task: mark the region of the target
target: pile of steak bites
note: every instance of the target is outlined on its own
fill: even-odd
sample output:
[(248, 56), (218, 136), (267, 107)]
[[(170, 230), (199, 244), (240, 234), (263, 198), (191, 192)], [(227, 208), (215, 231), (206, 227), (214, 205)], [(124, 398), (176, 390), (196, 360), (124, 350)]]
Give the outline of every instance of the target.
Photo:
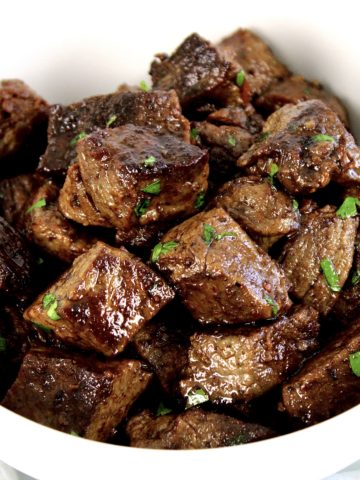
[(116, 92), (88, 98), (69, 105), (49, 105), (20, 80), (5, 80), (0, 83), (0, 399), (3, 406), (44, 425), (82, 437), (137, 447), (176, 449), (204, 448), (242, 444), (286, 433), (324, 420), (360, 403), (360, 258), (357, 209), (360, 205), (360, 151), (348, 129), (347, 115), (339, 100), (313, 81), (292, 75), (258, 36), (242, 28), (215, 46), (194, 33), (185, 39), (172, 55), (158, 54), (150, 65), (152, 87), (143, 81), (137, 86), (121, 85)]

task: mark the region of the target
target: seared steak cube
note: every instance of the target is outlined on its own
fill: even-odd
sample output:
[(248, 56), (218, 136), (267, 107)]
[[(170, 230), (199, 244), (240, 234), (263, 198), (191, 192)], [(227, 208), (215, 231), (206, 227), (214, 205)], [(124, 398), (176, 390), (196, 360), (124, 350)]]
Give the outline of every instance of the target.
[(193, 408), (180, 414), (171, 414), (155, 417), (149, 411), (144, 411), (129, 420), (126, 430), (130, 440), (130, 446), (142, 448), (183, 449), (211, 448), (243, 444), (272, 437), (276, 434), (268, 428), (254, 423), (247, 423), (227, 415), (205, 411), (199, 408)]
[(310, 307), (298, 307), (290, 316), (283, 316), (272, 324), (260, 327), (242, 327), (232, 331), (218, 331), (214, 333), (197, 333), (192, 336), (189, 356), (188, 377), (181, 382), (181, 388), (184, 396), (188, 397), (201, 388), (212, 402), (227, 403), (238, 401), (249, 401), (263, 394), (286, 379), (287, 375), (297, 370), (302, 361), (317, 348), (317, 339), (319, 332), (318, 315), (316, 311)]
[(272, 318), (288, 309), (291, 303), (287, 293), (287, 281), (280, 267), (263, 251), (256, 245), (239, 225), (220, 207), (197, 215), (170, 230), (153, 250), (152, 259), (175, 287), (186, 306), (197, 320), (203, 323), (215, 323), (234, 324)]
[(123, 420), (132, 404), (147, 386), (151, 378), (152, 374), (144, 371), (140, 362), (133, 360), (120, 360), (104, 362), (91, 358), (83, 357), (77, 354), (67, 354), (61, 350), (43, 349), (33, 349), (26, 354), (17, 378), (15, 382), (7, 393), (2, 405), (15, 412), (39, 423), (65, 432), (100, 441), (105, 441), (112, 433), (114, 428)]
[(352, 371), (350, 356), (360, 351), (360, 319), (356, 318), (345, 330), (338, 334), (334, 340), (326, 346), (315, 356), (308, 361), (300, 371), (283, 386), (282, 395), (282, 407), (291, 416), (307, 424), (313, 424), (338, 414), (360, 403), (360, 378)]
[(83, 139), (78, 146), (78, 153), (81, 175), (86, 189), (100, 213), (113, 225), (126, 232), (133, 226), (169, 221), (178, 217), (190, 215), (196, 211), (196, 201), (199, 194), (207, 190), (208, 156), (206, 152), (177, 138), (173, 135), (157, 135), (149, 128), (127, 125), (121, 127), (97, 131)]
[(354, 244), (359, 221), (356, 217), (343, 219), (336, 214), (335, 208), (326, 206), (311, 213), (304, 217), (301, 228), (297, 236), (286, 245), (282, 264), (285, 274), (292, 284), (291, 292), (297, 299), (301, 300), (306, 304), (311, 305), (324, 315), (328, 313), (336, 301), (351, 269), (354, 252)]
[(123, 92), (87, 98), (80, 102), (66, 106), (56, 105), (51, 108), (50, 113), (48, 133), (48, 147), (40, 162), (39, 169), (44, 172), (58, 174), (65, 174), (67, 167), (76, 159), (76, 144), (78, 139), (95, 130), (104, 128), (108, 126), (115, 127), (129, 123), (153, 128), (156, 133), (170, 133), (187, 141), (189, 137), (189, 123), (182, 115), (178, 99), (175, 91), (167, 92), (160, 91), (152, 92), (140, 92)]
[(95, 246), (75, 260), (71, 268), (60, 277), (44, 294), (40, 295), (24, 314), (24, 318), (52, 329), (55, 335), (65, 342), (88, 349), (92, 349), (111, 357), (122, 351), (137, 331), (173, 298), (173, 292), (158, 275), (123, 248), (117, 249), (98, 242)]

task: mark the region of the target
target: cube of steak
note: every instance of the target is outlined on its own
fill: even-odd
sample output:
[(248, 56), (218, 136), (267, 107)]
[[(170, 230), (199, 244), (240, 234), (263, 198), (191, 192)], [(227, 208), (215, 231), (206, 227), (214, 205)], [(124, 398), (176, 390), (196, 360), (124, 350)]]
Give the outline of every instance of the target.
[(196, 211), (195, 204), (199, 194), (207, 190), (208, 162), (208, 153), (171, 135), (155, 135), (151, 129), (132, 125), (126, 125), (121, 127), (97, 131), (89, 135), (78, 143), (78, 155), (81, 174), (86, 190), (97, 208), (106, 219), (120, 230), (127, 231), (133, 226), (151, 223), (161, 223), (178, 217), (190, 215)]
[[(59, 193), (59, 188), (52, 181), (48, 180), (38, 189), (28, 205), (32, 210), (26, 212), (26, 227), (27, 237), (38, 246), (44, 249), (47, 253), (64, 261), (70, 263), (77, 257), (89, 249), (94, 244), (95, 239), (91, 238), (87, 233), (75, 228), (75, 226), (68, 221), (59, 210), (57, 201)], [(41, 206), (44, 201), (45, 205)]]
[[(184, 303), (195, 318), (202, 323), (216, 323), (233, 324), (273, 318), (278, 313), (284, 313), (291, 305), (287, 292), (287, 281), (279, 265), (257, 246), (236, 222), (221, 207), (197, 215), (170, 230), (163, 238), (161, 244), (160, 255), (157, 255), (158, 245), (153, 251), (152, 259), (157, 261), (157, 266), (169, 279), (179, 293)], [(169, 250), (166, 245), (173, 245)]]
[(225, 80), (233, 75), (231, 64), (222, 58), (216, 48), (197, 34), (194, 33), (187, 37), (171, 56), (164, 54), (159, 54), (151, 64), (150, 73), (151, 74), (154, 88), (166, 90), (174, 89), (178, 94), (181, 105), (186, 108), (189, 104), (202, 98), (224, 83)]
[(93, 358), (83, 357), (77, 354), (67, 354), (63, 351), (43, 348), (30, 350), (25, 357), (17, 378), (4, 399), (3, 406), (17, 413), (46, 426), (94, 440), (104, 441), (111, 435), (114, 428), (122, 421), (130, 407), (137, 398), (146, 388), (151, 378), (152, 374), (144, 371), (140, 362), (133, 360), (118, 360), (103, 362)]
[(310, 100), (293, 105), (288, 104), (273, 113), (264, 124), (263, 134), (237, 162), (238, 167), (254, 166), (248, 171), (254, 174), (265, 176), (269, 174), (273, 164), (277, 164), (278, 170), (276, 178), (290, 193), (310, 194), (329, 184), (330, 180), (344, 184), (358, 184), (360, 180), (360, 152), (353, 139), (335, 113), (320, 100)]
[(48, 114), (48, 104), (32, 90), (21, 80), (4, 80), (0, 82), (0, 158), (12, 155), (18, 152), (30, 141), (34, 140), (34, 137), (46, 131), (46, 127)]
[(317, 82), (309, 81), (300, 76), (291, 76), (270, 86), (270, 88), (255, 101), (255, 105), (262, 111), (267, 113), (271, 113), (280, 108), (286, 104), (295, 104), (305, 100), (317, 99), (321, 100), (336, 113), (342, 122), (346, 125), (348, 125), (347, 113), (344, 106), (341, 103), (338, 98), (328, 92)]
[(188, 397), (198, 389), (202, 389), (209, 397), (210, 401), (228, 403), (236, 401), (243, 401), (247, 402), (262, 395), (286, 379), (289, 374), (297, 370), (302, 361), (317, 348), (317, 339), (319, 332), (318, 314), (312, 307), (296, 307), (293, 313), (283, 316), (272, 324), (260, 327), (244, 327), (228, 331), (220, 331), (213, 333), (196, 333), (191, 339), (187, 377), (181, 381), (181, 389), (184, 396)]
[(243, 29), (239, 29), (227, 38), (223, 39), (217, 47), (221, 54), (230, 62), (237, 71), (244, 70), (246, 79), (249, 84), (251, 95), (259, 95), (265, 91), (274, 81), (287, 77), (289, 73), (286, 67), (278, 61), (270, 49), (259, 37), (249, 30)]
[(111, 226), (107, 220), (102, 216), (94, 204), (91, 198), (87, 193), (81, 177), (80, 168), (78, 163), (75, 163), (69, 167), (65, 181), (59, 195), (59, 209), (63, 215), (67, 218), (88, 227), (89, 225), (107, 227)]
[[(56, 335), (63, 341), (76, 346), (94, 350), (109, 356), (115, 355), (122, 351), (137, 331), (174, 297), (173, 291), (160, 277), (137, 258), (122, 248), (117, 249), (99, 242), (95, 246), (75, 260), (71, 268), (62, 275), (45, 293), (51, 297), (40, 295), (30, 307), (25, 311), (24, 318), (52, 329)], [(47, 298), (51, 298), (50, 306), (45, 304)], [(55, 305), (55, 313), (48, 310)]]
[(244, 107), (238, 105), (221, 108), (209, 114), (206, 121), (216, 124), (221, 124), (239, 127), (248, 131), (252, 134), (256, 134), (260, 132), (264, 123), (262, 118), (255, 110), (251, 104), (249, 104)]
[(48, 147), (40, 162), (39, 167), (43, 173), (65, 174), (68, 166), (76, 159), (76, 145), (78, 137), (98, 129), (104, 129), (111, 120), (111, 128), (130, 123), (141, 126), (149, 126), (159, 133), (170, 133), (188, 141), (190, 128), (189, 123), (182, 115), (177, 95), (174, 91), (166, 92), (161, 91), (147, 92), (123, 92), (87, 98), (80, 102), (66, 106), (56, 105), (51, 108), (50, 113), (48, 133)]
[(276, 434), (267, 427), (253, 423), (248, 423), (227, 415), (205, 411), (199, 408), (193, 408), (180, 414), (170, 414), (158, 417), (154, 417), (149, 411), (144, 411), (130, 419), (125, 429), (130, 439), (130, 446), (142, 448), (183, 449), (213, 448), (217, 447), (244, 444), (272, 437)]
[[(328, 313), (336, 301), (347, 278), (352, 265), (356, 233), (359, 222), (357, 218), (350, 218), (342, 219), (337, 215), (334, 207), (326, 206), (311, 213), (304, 217), (301, 228), (297, 236), (286, 245), (282, 263), (286, 277), (292, 282), (291, 292), (297, 299), (301, 299), (306, 304), (311, 305), (324, 315)], [(325, 261), (328, 265), (328, 270), (335, 269), (337, 278), (329, 285), (321, 267), (320, 261)]]
[(345, 330), (338, 334), (335, 339), (326, 346), (315, 356), (308, 361), (300, 371), (283, 386), (282, 395), (282, 407), (292, 417), (299, 419), (306, 424), (314, 424), (340, 413), (360, 403), (360, 380), (352, 370), (349, 359), (350, 355), (360, 351), (360, 319), (356, 318)]
[(292, 233), (299, 229), (300, 225), (300, 215), (298, 209), (294, 209), (292, 199), (284, 193), (272, 186), (267, 179), (261, 179), (257, 177), (240, 177), (225, 184), (219, 191), (214, 200), (214, 204), (218, 207), (221, 207), (252, 236), (257, 237), (271, 237), (276, 236), (280, 238), (285, 235)]
[(31, 253), (28, 245), (23, 237), (0, 216), (0, 293), (17, 296), (30, 290), (32, 278), (34, 271), (34, 265)]

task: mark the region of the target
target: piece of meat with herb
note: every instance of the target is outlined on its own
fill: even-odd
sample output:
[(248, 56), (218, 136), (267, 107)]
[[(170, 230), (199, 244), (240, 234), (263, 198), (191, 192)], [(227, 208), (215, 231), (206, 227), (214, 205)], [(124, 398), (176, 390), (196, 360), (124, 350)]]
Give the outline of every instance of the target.
[(94, 358), (82, 356), (74, 353), (68, 354), (60, 350), (40, 348), (30, 350), (25, 357), (16, 380), (8, 392), (2, 403), (4, 407), (39, 423), (64, 432), (94, 440), (105, 441), (111, 436), (117, 424), (123, 420), (132, 404), (146, 388), (153, 375), (144, 370), (141, 362), (134, 360), (116, 360), (104, 362)]
[(188, 449), (211, 448), (244, 444), (268, 438), (275, 436), (275, 432), (266, 427), (253, 423), (248, 423), (230, 416), (219, 413), (205, 411), (200, 408), (193, 408), (179, 414), (169, 414), (156, 417), (146, 410), (131, 418), (127, 424), (126, 429), (132, 447), (162, 449)]
[(173, 298), (173, 291), (159, 276), (136, 257), (123, 248), (113, 248), (99, 241), (95, 246), (76, 259), (71, 267), (52, 285), (25, 311), (24, 318), (52, 329), (55, 335), (66, 343), (100, 352), (107, 356), (112, 356), (122, 351), (139, 329)]
[(360, 403), (360, 318), (356, 318), (346, 329), (341, 332), (315, 356), (308, 361), (299, 372), (284, 385), (282, 391), (282, 404), (281, 408), (287, 412), (289, 416), (299, 420), (306, 424), (314, 424), (338, 414)]
[(191, 343), (189, 351), (189, 364), (187, 374), (181, 382), (181, 389), (184, 396), (188, 398), (199, 389), (203, 391), (215, 403), (248, 402), (262, 395), (285, 380), (289, 374), (297, 370), (304, 359), (316, 350), (318, 346), (317, 338), (319, 333), (318, 313), (311, 307), (297, 307), (293, 312), (282, 316), (273, 323), (259, 327), (242, 327), (232, 330), (220, 330), (213, 333), (205, 332), (196, 333), (190, 338)]
[(196, 213), (195, 203), (200, 193), (207, 190), (208, 164), (208, 155), (206, 151), (168, 134), (155, 134), (151, 129), (128, 124), (121, 127), (97, 131), (89, 135), (79, 143), (77, 148), (81, 174), (86, 190), (97, 208), (106, 219), (119, 230), (127, 232), (134, 226), (142, 226), (154, 223), (160, 224)]
[(185, 305), (196, 319), (204, 324), (213, 323), (233, 324), (273, 318), (287, 310), (291, 304), (287, 292), (287, 281), (279, 265), (257, 246), (240, 226), (221, 208), (216, 208), (209, 211), (198, 214), (170, 230), (154, 248), (152, 254), (152, 260), (175, 287)]
[(317, 99), (321, 100), (336, 113), (343, 123), (348, 126), (347, 112), (337, 97), (328, 92), (317, 82), (313, 81), (309, 81), (300, 76), (291, 76), (279, 82), (275, 83), (262, 95), (256, 99), (255, 104), (261, 111), (269, 114), (280, 108), (286, 104), (295, 104), (305, 100)]
[[(245, 29), (239, 29), (231, 35), (220, 42), (217, 46), (219, 52), (233, 65), (233, 69), (241, 75), (238, 76), (248, 83), (251, 96), (262, 94), (272, 83), (289, 75), (287, 68), (277, 60), (273, 53), (266, 43), (262, 40), (252, 31)], [(238, 85), (241, 82), (237, 81)]]
[(288, 104), (273, 113), (264, 124), (263, 132), (258, 139), (242, 157), (238, 160), (237, 164), (239, 168), (250, 167), (249, 172), (256, 175), (268, 176), (275, 164), (277, 170), (276, 178), (289, 193), (307, 195), (327, 186), (331, 180), (341, 184), (358, 184), (360, 180), (360, 152), (353, 139), (335, 113), (320, 100), (310, 100), (293, 105)]
[(326, 206), (303, 216), (301, 228), (295, 238), (289, 241), (284, 250), (282, 263), (285, 274), (292, 284), (290, 292), (299, 300), (314, 307), (323, 315), (327, 315), (335, 303), (344, 284), (349, 274), (353, 261), (355, 237), (359, 221), (356, 217), (341, 218), (336, 212), (335, 207)]
[(78, 256), (86, 251), (94, 244), (95, 240), (84, 231), (68, 221), (59, 210), (58, 205), (59, 188), (50, 180), (46, 180), (40, 187), (32, 198), (25, 213), (26, 234), (30, 241), (31, 241), (43, 249), (49, 254), (65, 262), (70, 263)]
[(146, 92), (140, 91), (138, 92), (123, 92), (87, 98), (80, 102), (71, 104), (67, 106), (55, 105), (51, 108), (50, 113), (48, 133), (48, 147), (39, 164), (40, 171), (50, 174), (65, 174), (68, 166), (76, 160), (76, 147), (78, 140), (97, 129), (112, 128), (130, 123), (135, 125), (151, 127), (156, 133), (169, 133), (188, 141), (190, 128), (188, 120), (182, 116), (178, 98), (175, 92), (153, 91)]

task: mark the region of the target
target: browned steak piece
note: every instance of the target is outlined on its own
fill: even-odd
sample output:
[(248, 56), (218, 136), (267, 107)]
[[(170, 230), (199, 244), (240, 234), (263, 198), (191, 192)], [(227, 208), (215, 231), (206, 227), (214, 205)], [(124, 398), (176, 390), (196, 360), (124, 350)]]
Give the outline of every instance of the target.
[(51, 255), (64, 261), (70, 263), (78, 256), (86, 251), (93, 245), (95, 240), (86, 233), (78, 229), (65, 218), (58, 208), (58, 202), (59, 188), (52, 182), (48, 180), (38, 189), (28, 205), (29, 209), (25, 213), (26, 230), (28, 238)]
[(115, 237), (115, 244), (118, 246), (125, 245), (135, 247), (146, 248), (150, 248), (163, 236), (164, 232), (168, 230), (169, 227), (165, 225), (161, 226), (155, 223), (154, 224), (150, 224), (133, 226), (131, 229), (125, 230), (117, 230)]
[(66, 174), (67, 167), (76, 159), (76, 144), (78, 138), (97, 129), (102, 129), (109, 125), (115, 127), (129, 123), (141, 126), (147, 126), (153, 128), (156, 133), (170, 133), (187, 141), (189, 137), (189, 123), (182, 115), (177, 95), (174, 91), (166, 92), (161, 91), (147, 92), (123, 92), (87, 98), (80, 102), (66, 106), (56, 105), (51, 108), (50, 113), (48, 133), (48, 147), (40, 162), (39, 167), (42, 172)]
[(326, 346), (315, 356), (306, 363), (300, 372), (291, 379), (283, 386), (282, 397), (282, 407), (291, 416), (299, 419), (306, 424), (311, 424), (319, 422), (342, 412), (360, 403), (360, 379), (352, 370), (349, 359), (350, 355), (360, 351), (360, 319), (356, 318), (345, 330), (338, 334), (334, 340)]
[(122, 351), (138, 330), (175, 296), (170, 287), (154, 272), (133, 255), (122, 248), (117, 249), (98, 242), (95, 246), (75, 260), (71, 268), (62, 275), (44, 294), (40, 295), (24, 314), (24, 318), (52, 329), (56, 335), (63, 341), (76, 346), (94, 350), (109, 356), (115, 355)]
[(208, 164), (208, 153), (171, 135), (155, 135), (150, 128), (127, 125), (118, 128), (100, 130), (89, 135), (78, 144), (78, 155), (81, 174), (86, 190), (97, 208), (106, 219), (120, 230), (128, 231), (132, 226), (163, 222), (190, 215), (196, 211), (196, 201), (199, 194), (207, 190)]
[(39, 423), (65, 432), (100, 441), (105, 441), (112, 433), (114, 428), (123, 420), (132, 404), (146, 388), (151, 378), (152, 374), (144, 371), (140, 362), (133, 360), (117, 360), (103, 362), (93, 358), (83, 357), (75, 353), (67, 354), (61, 350), (43, 349), (32, 349), (26, 354), (17, 378), (15, 382), (7, 393), (2, 405), (15, 412)]
[(237, 105), (229, 106), (216, 110), (208, 115), (207, 120), (208, 121), (215, 124), (236, 126), (246, 130), (252, 134), (256, 134), (260, 132), (263, 125), (263, 119), (254, 109), (250, 103), (244, 107)]
[(288, 316), (283, 316), (272, 324), (260, 327), (243, 327), (230, 331), (223, 330), (213, 333), (197, 333), (191, 337), (191, 345), (189, 351), (189, 362), (187, 378), (181, 381), (181, 389), (184, 396), (189, 397), (198, 389), (202, 389), (209, 397), (210, 401), (228, 403), (236, 401), (249, 401), (260, 396), (286, 379), (289, 374), (297, 370), (302, 361), (317, 348), (317, 338), (319, 333), (318, 314), (312, 307), (296, 307), (293, 313)]
[(348, 126), (348, 120), (345, 108), (338, 99), (338, 98), (326, 91), (319, 83), (307, 80), (300, 76), (292, 76), (274, 84), (262, 95), (255, 101), (255, 105), (263, 112), (271, 113), (288, 103), (295, 104), (305, 100), (317, 99), (321, 100), (336, 113), (342, 122)]
[(289, 75), (287, 68), (278, 61), (270, 49), (257, 35), (250, 31), (245, 29), (239, 29), (228, 37), (222, 40), (218, 47), (218, 49), (225, 58), (233, 64), (234, 68), (238, 71), (244, 70), (246, 79), (249, 84), (251, 95), (258, 95), (262, 93), (275, 81), (283, 78)]
[(142, 448), (181, 449), (188, 449), (211, 448), (243, 444), (272, 437), (276, 434), (267, 427), (253, 423), (248, 423), (227, 415), (205, 411), (199, 408), (192, 408), (180, 414), (171, 414), (155, 417), (148, 411), (144, 411), (130, 419), (125, 429), (130, 439), (130, 446)]
[(34, 272), (34, 267), (31, 253), (27, 244), (23, 237), (0, 216), (0, 293), (4, 293), (10, 295), (17, 295), (25, 292), (29, 290)]
[(159, 54), (152, 63), (150, 71), (152, 78), (154, 88), (166, 90), (174, 89), (178, 94), (180, 102), (184, 107), (188, 107), (190, 103), (198, 100), (208, 95), (218, 87), (223, 84), (225, 80), (233, 75), (232, 66), (220, 56), (216, 48), (197, 34), (194, 33), (187, 37), (171, 56), (164, 54)]
[(293, 105), (288, 104), (273, 113), (265, 122), (263, 132), (260, 137), (238, 161), (238, 167), (252, 166), (249, 172), (262, 175), (268, 175), (274, 163), (278, 168), (276, 179), (291, 193), (309, 194), (329, 184), (330, 180), (340, 183), (349, 184), (355, 184), (360, 182), (360, 152), (353, 139), (335, 113), (320, 100), (310, 100)]
[[(324, 315), (328, 313), (334, 304), (347, 278), (352, 265), (356, 232), (359, 222), (357, 218), (350, 218), (342, 219), (337, 215), (334, 207), (326, 206), (311, 213), (304, 217), (301, 228), (297, 236), (286, 245), (282, 264), (286, 276), (292, 283), (291, 293), (298, 299), (302, 299), (305, 304), (311, 305)], [(332, 282), (327, 280), (331, 274), (324, 272), (320, 264), (324, 261), (328, 265), (324, 267), (329, 271), (334, 269), (336, 278)]]
[(91, 198), (87, 193), (81, 177), (80, 168), (78, 163), (75, 163), (69, 167), (65, 181), (59, 195), (59, 209), (64, 216), (69, 219), (86, 226), (90, 225), (95, 226), (109, 227), (111, 225), (100, 213), (94, 204)]
[(219, 191), (214, 200), (215, 205), (222, 208), (252, 236), (256, 239), (259, 237), (271, 237), (275, 236), (279, 237), (295, 232), (300, 226), (300, 217), (299, 210), (294, 207), (292, 199), (284, 193), (276, 189), (267, 179), (263, 179), (256, 177), (240, 177), (225, 184)]
[(0, 158), (15, 154), (24, 147), (24, 145), (33, 140), (41, 131), (45, 132), (46, 128), (48, 113), (48, 104), (25, 84), (20, 80), (4, 80), (0, 82)]
[[(239, 225), (220, 207), (197, 215), (170, 230), (162, 239), (161, 243), (154, 248), (152, 256), (160, 270), (168, 277), (179, 293), (185, 305), (196, 319), (203, 323), (214, 323), (233, 324), (272, 318), (288, 309), (291, 303), (287, 293), (287, 281), (279, 265), (257, 246)], [(168, 249), (169, 244), (174, 248)]]

